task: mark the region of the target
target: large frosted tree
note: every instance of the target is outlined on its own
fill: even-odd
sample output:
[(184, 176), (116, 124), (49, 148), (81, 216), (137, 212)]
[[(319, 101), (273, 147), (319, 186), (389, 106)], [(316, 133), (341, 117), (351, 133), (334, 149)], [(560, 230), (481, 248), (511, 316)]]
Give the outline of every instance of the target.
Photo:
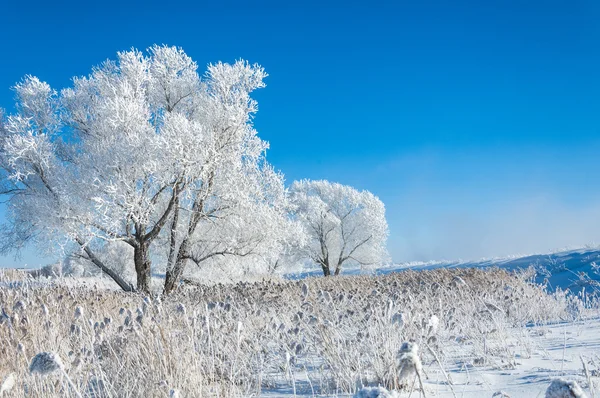
[[(27, 77), (15, 87), (18, 113), (1, 118), (0, 162), (4, 172), (2, 193), (8, 197), (8, 220), (3, 231), (3, 251), (19, 249), (31, 241), (49, 250), (75, 251), (109, 275), (125, 290), (149, 292), (154, 258), (165, 258), (166, 280), (164, 292), (168, 293), (176, 287), (188, 263), (199, 265), (215, 257), (258, 256), (277, 242), (291, 222), (284, 213), (287, 206), (282, 176), (269, 165), (264, 155), (268, 145), (258, 137), (252, 126), (252, 117), (258, 106), (249, 93), (264, 86), (265, 71), (260, 67), (243, 62), (210, 64), (205, 75), (199, 77), (196, 64), (179, 48), (154, 45), (146, 54), (134, 50), (118, 53), (117, 61), (106, 61), (88, 76), (74, 79), (73, 86), (58, 93), (34, 77)], [(119, 241), (131, 247), (137, 287), (129, 284), (97, 254), (104, 245)]]
[(323, 180), (317, 181), (303, 180), (294, 182), (290, 190), (292, 203), (296, 206), (295, 217), (303, 225), (308, 236), (308, 243), (300, 247), (300, 253), (322, 268), (324, 276), (338, 275), (345, 265), (371, 266), (379, 264), (387, 258), (386, 243), (388, 232), (384, 204), (369, 191), (359, 191), (351, 187)]

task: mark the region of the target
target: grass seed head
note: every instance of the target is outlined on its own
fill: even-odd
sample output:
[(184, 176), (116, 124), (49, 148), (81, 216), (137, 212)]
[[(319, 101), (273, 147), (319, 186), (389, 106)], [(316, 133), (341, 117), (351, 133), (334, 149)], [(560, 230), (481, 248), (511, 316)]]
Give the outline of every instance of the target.
[(15, 302), (13, 306), (13, 311), (18, 313), (22, 313), (25, 312), (26, 308), (26, 304), (23, 301), (19, 300)]

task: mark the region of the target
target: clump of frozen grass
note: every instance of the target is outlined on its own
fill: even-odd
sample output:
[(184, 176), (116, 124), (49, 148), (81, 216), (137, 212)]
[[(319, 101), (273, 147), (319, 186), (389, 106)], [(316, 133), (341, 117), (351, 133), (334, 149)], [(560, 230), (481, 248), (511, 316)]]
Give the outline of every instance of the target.
[(15, 373), (11, 373), (5, 378), (0, 386), (0, 397), (9, 392), (12, 390), (16, 383), (16, 378)]
[(550, 385), (547, 389), (545, 394), (545, 398), (586, 398), (587, 396), (581, 388), (576, 381), (571, 380), (571, 381), (561, 378), (553, 379)]
[(466, 286), (466, 282), (459, 276), (455, 276), (452, 280), (451, 282), (454, 287), (462, 286)]
[(439, 325), (440, 321), (438, 317), (436, 315), (432, 315), (429, 319), (427, 325), (429, 334), (434, 334), (437, 332)]
[(15, 302), (13, 306), (13, 311), (19, 313), (24, 313), (26, 308), (26, 305), (24, 301), (20, 300), (19, 300)]
[(63, 371), (64, 367), (63, 362), (57, 354), (50, 352), (42, 352), (35, 355), (32, 359), (30, 363), (29, 370), (31, 374), (39, 374), (43, 376), (48, 375), (57, 371)]
[[(454, 353), (458, 351), (472, 357), (484, 356), (487, 363), (500, 362), (512, 354), (500, 348), (515, 334), (510, 329), (530, 322), (539, 323), (563, 319), (568, 302), (560, 296), (546, 294), (542, 289), (501, 271), (461, 270), (437, 270), (422, 272), (409, 271), (390, 275), (329, 278), (310, 278), (300, 281), (223, 284), (183, 288), (160, 304), (133, 294), (77, 287), (21, 285), (14, 289), (0, 289), (0, 303), (22, 302), (36, 309), (43, 303), (48, 307), (47, 322), (24, 322), (7, 308), (0, 317), (0, 351), (0, 376), (15, 372), (20, 378), (23, 361), (40, 351), (60, 352), (69, 368), (69, 376), (81, 386), (101, 385), (102, 396), (165, 396), (173, 386), (180, 386), (182, 396), (213, 396), (228, 397), (257, 396), (265, 386), (297, 383), (297, 375), (308, 381), (315, 394), (330, 395), (356, 393), (356, 385), (380, 385), (389, 391), (398, 390), (399, 352), (403, 342), (413, 341), (423, 348), (413, 358), (429, 363), (436, 361), (443, 367), (455, 362)], [(64, 392), (47, 383), (25, 381), (31, 390), (29, 396), (53, 398)], [(12, 390), (14, 398), (25, 398), (24, 392)], [(486, 303), (492, 303), (503, 311), (490, 310)], [(169, 380), (166, 386), (158, 386), (155, 380)], [(415, 370), (419, 366), (414, 362), (406, 368)], [(458, 276), (464, 283), (451, 283)], [(76, 312), (81, 312), (80, 319), (73, 319)]]
[(401, 328), (403, 327), (406, 322), (406, 316), (405, 314), (401, 312), (398, 312), (394, 314), (391, 319), (391, 323), (396, 325)]
[(83, 316), (84, 312), (83, 308), (80, 306), (76, 306), (74, 313), (74, 319), (79, 319)]
[(408, 385), (415, 377), (418, 378), (421, 389), (423, 390), (423, 386), (421, 377), (422, 373), (422, 364), (418, 354), (418, 344), (411, 342), (404, 342), (401, 347), (398, 354), (398, 359), (397, 374), (400, 385)]
[(364, 387), (358, 391), (352, 398), (398, 398), (401, 396), (397, 392), (393, 391), (389, 391), (382, 387)]
[(29, 370), (31, 374), (39, 374), (42, 376), (47, 376), (55, 372), (59, 372), (63, 376), (64, 376), (68, 383), (73, 389), (77, 397), (82, 398), (75, 385), (71, 380), (65, 370), (64, 364), (58, 354), (51, 352), (42, 352), (35, 355), (32, 359), (29, 366)]

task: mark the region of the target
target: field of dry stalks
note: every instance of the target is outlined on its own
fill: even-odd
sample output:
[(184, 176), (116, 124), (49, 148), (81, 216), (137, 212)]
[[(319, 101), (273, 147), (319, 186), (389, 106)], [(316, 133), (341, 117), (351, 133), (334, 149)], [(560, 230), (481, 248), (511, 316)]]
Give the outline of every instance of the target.
[[(15, 274), (3, 273), (0, 278), (0, 381), (7, 380), (0, 395), (8, 397), (246, 397), (280, 389), (314, 395), (353, 394), (359, 385), (380, 385), (399, 390), (396, 372), (398, 350), (404, 341), (418, 343), (421, 362), (439, 367), (440, 383), (448, 382), (444, 369), (460, 361), (506, 369), (515, 366), (515, 355), (528, 355), (528, 340), (518, 331), (526, 325), (550, 323), (578, 318), (584, 310), (580, 301), (563, 293), (547, 294), (541, 286), (530, 283), (527, 275), (512, 275), (500, 270), (439, 269), (419, 272), (408, 271), (382, 276), (360, 276), (313, 278), (297, 281), (243, 283), (202, 287), (185, 287), (164, 301), (114, 291), (32, 284)], [(61, 358), (63, 371), (42, 375), (28, 371), (31, 360), (39, 352), (54, 352)]]

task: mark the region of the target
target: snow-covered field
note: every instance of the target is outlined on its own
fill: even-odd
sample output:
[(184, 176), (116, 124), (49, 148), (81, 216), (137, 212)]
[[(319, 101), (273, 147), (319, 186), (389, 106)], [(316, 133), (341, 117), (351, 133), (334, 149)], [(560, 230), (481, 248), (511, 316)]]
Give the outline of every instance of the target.
[[(437, 364), (427, 364), (423, 370), (428, 377), (425, 382), (426, 396), (437, 397), (459, 397), (470, 398), (493, 397), (495, 393), (503, 392), (509, 397), (543, 397), (552, 380), (559, 377), (576, 381), (589, 393), (588, 381), (584, 374), (582, 361), (586, 362), (598, 393), (600, 387), (600, 330), (600, 319), (588, 320), (522, 329), (522, 333), (530, 338), (530, 351), (517, 354), (515, 368), (505, 369), (474, 365), (468, 362), (460, 363), (445, 369), (452, 382), (450, 387)], [(292, 395), (289, 390), (274, 392), (266, 392), (263, 396), (273, 398), (284, 398)], [(353, 397), (341, 393), (338, 397)], [(414, 391), (413, 396), (419, 396), (419, 391)], [(299, 396), (312, 396), (308, 394), (299, 394)], [(407, 392), (399, 396), (409, 396)], [(500, 393), (497, 397), (503, 397)]]
[[(171, 389), (184, 397), (227, 397), (352, 396), (361, 384), (399, 390), (400, 397), (419, 396), (420, 390), (399, 389), (411, 381), (398, 379), (399, 348), (409, 340), (419, 345), (418, 357), (422, 363), (426, 396), (490, 397), (501, 390), (511, 397), (542, 397), (551, 379), (560, 376), (577, 381), (591, 396), (583, 365), (585, 362), (592, 380), (597, 380), (600, 364), (600, 326), (597, 303), (560, 292), (550, 293), (543, 287), (530, 283), (528, 274), (514, 276), (497, 269), (444, 268), (417, 272), (409, 270), (377, 276), (352, 276), (190, 287), (163, 301), (111, 290), (93, 280), (42, 282), (16, 278), (14, 273), (0, 277), (0, 342), (0, 381), (12, 374), (16, 382), (7, 397), (29, 397), (86, 396), (93, 397), (168, 397)], [(55, 352), (63, 360), (65, 373), (74, 382), (72, 387), (57, 373), (42, 378), (27, 371), (32, 356), (45, 351)]]
[[(515, 368), (502, 370), (486, 367), (477, 367), (470, 363), (452, 367), (449, 373), (453, 383), (453, 389), (456, 396), (471, 398), (490, 396), (501, 390), (511, 397), (542, 397), (551, 380), (558, 377), (575, 380), (582, 386), (587, 386), (588, 382), (583, 372), (582, 360), (588, 362), (592, 361), (595, 365), (586, 365), (595, 369), (594, 375), (599, 376), (596, 366), (600, 365), (600, 320), (594, 320), (559, 324), (546, 327), (525, 328), (522, 333), (530, 338), (530, 346), (527, 351), (516, 354)], [(431, 377), (426, 383), (428, 395), (444, 397), (454, 396), (449, 386), (438, 383), (443, 379), (435, 367), (424, 369)], [(600, 381), (594, 376), (596, 384)]]

